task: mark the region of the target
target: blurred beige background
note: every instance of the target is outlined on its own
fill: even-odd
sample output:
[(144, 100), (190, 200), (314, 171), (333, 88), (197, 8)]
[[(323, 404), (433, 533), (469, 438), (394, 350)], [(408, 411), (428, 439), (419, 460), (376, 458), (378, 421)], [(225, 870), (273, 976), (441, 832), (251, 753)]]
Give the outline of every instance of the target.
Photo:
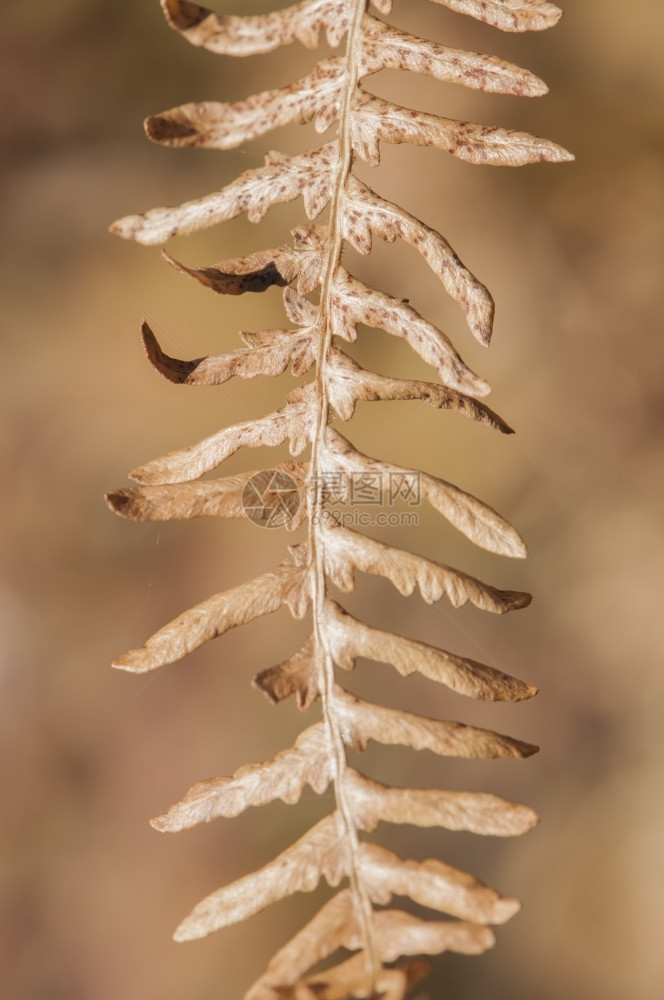
[[(255, 672), (292, 653), (307, 627), (280, 613), (219, 640), (147, 681), (110, 670), (109, 662), (186, 607), (241, 581), (283, 552), (287, 536), (236, 523), (133, 525), (110, 515), (101, 497), (139, 463), (280, 403), (291, 377), (198, 391), (162, 382), (145, 364), (137, 332), (143, 315), (151, 317), (171, 353), (193, 357), (238, 347), (236, 331), (282, 325), (279, 292), (224, 302), (166, 267), (157, 251), (123, 243), (105, 232), (117, 216), (198, 197), (262, 161), (263, 142), (229, 154), (158, 149), (142, 138), (141, 118), (186, 100), (238, 98), (306, 72), (313, 56), (300, 48), (246, 61), (218, 58), (190, 47), (164, 25), (157, 2), (4, 0), (0, 12), (3, 378), (1, 435), (3, 548), (0, 584), (0, 767), (3, 807), (0, 829), (0, 993), (9, 1000), (232, 1000), (317, 903), (301, 897), (202, 942), (178, 946), (169, 939), (175, 924), (207, 893), (270, 859), (330, 805), (308, 796), (300, 807), (274, 806), (173, 837), (157, 834), (146, 823), (196, 780), (274, 755), (307, 723), (290, 704), (273, 709), (249, 683)], [(375, 90), (429, 111), (535, 131), (575, 151), (576, 164), (505, 170), (471, 167), (436, 151), (390, 147), (372, 184), (442, 231), (497, 299), (497, 333), (491, 349), (480, 352), (429, 270), (406, 248), (378, 246), (370, 259), (345, 262), (449, 331), (466, 359), (494, 386), (490, 402), (518, 431), (509, 439), (414, 403), (366, 404), (348, 433), (363, 449), (446, 477), (497, 507), (526, 536), (532, 557), (516, 565), (480, 552), (424, 512), (418, 529), (383, 531), (384, 539), (476, 573), (496, 585), (533, 590), (532, 608), (504, 619), (403, 600), (384, 581), (362, 579), (348, 604), (372, 622), (499, 665), (541, 687), (539, 699), (516, 706), (480, 706), (377, 666), (361, 665), (348, 686), (385, 702), (495, 728), (543, 745), (541, 755), (526, 762), (466, 763), (386, 750), (365, 754), (366, 770), (393, 782), (492, 791), (537, 807), (543, 823), (524, 839), (508, 842), (434, 831), (380, 830), (378, 836), (403, 854), (444, 857), (524, 901), (523, 913), (499, 931), (498, 948), (480, 959), (442, 958), (422, 996), (504, 1000), (656, 1000), (664, 974), (661, 943), (662, 801), (661, 427), (662, 8), (654, 3), (570, 2), (556, 30), (535, 36), (504, 36), (421, 0), (395, 0), (395, 22), (411, 31), (515, 60), (546, 78), (552, 94), (538, 101), (485, 96), (394, 74), (375, 79)], [(169, 248), (194, 266), (283, 242), (304, 213), (299, 204), (273, 210), (260, 228), (240, 220)], [(427, 376), (427, 370), (389, 337), (367, 331), (355, 354), (380, 370)], [(311, 127), (268, 136), (268, 147), (294, 151), (317, 140)], [(235, 457), (227, 470), (258, 468), (283, 459), (284, 449)], [(262, 9), (238, 2), (219, 11)]]

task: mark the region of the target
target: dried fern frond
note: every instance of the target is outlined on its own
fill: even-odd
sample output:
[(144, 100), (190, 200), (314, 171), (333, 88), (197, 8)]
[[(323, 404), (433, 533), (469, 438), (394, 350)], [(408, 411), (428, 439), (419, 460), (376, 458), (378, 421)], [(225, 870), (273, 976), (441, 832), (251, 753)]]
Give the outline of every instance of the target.
[[(329, 585), (351, 592), (357, 571), (385, 577), (404, 596), (417, 589), (428, 604), (446, 597), (456, 609), (468, 602), (497, 614), (527, 606), (529, 594), (500, 590), (461, 571), (366, 536), (326, 517), (334, 503), (328, 486), (368, 478), (382, 491), (417, 481), (418, 494), (470, 540), (490, 552), (520, 558), (527, 552), (517, 531), (487, 505), (445, 480), (362, 454), (330, 422), (350, 420), (359, 401), (422, 400), (439, 410), (452, 410), (507, 435), (512, 429), (481, 400), (490, 387), (467, 367), (447, 336), (398, 295), (367, 286), (340, 265), (344, 243), (368, 255), (375, 235), (386, 242), (402, 241), (416, 250), (461, 309), (471, 332), (483, 346), (490, 342), (494, 309), (492, 296), (440, 234), (360, 181), (353, 171), (356, 158), (378, 166), (381, 142), (433, 146), (469, 163), (512, 166), (573, 158), (557, 144), (527, 134), (418, 112), (376, 97), (364, 85), (369, 76), (389, 68), (495, 93), (539, 97), (547, 86), (530, 72), (494, 57), (453, 49), (390, 26), (391, 0), (349, 0), (306, 0), (259, 17), (222, 16), (188, 0), (161, 0), (168, 24), (192, 44), (222, 55), (242, 56), (268, 52), (296, 41), (313, 50), (323, 34), (339, 54), (319, 61), (307, 75), (284, 87), (264, 90), (242, 101), (185, 103), (146, 120), (148, 138), (163, 145), (231, 149), (284, 125), (312, 121), (320, 134), (334, 126), (335, 138), (295, 156), (269, 151), (263, 167), (248, 170), (220, 191), (173, 208), (158, 208), (117, 221), (111, 231), (150, 246), (245, 214), (258, 223), (272, 206), (302, 197), (309, 222), (293, 231), (293, 242), (201, 267), (188, 266), (163, 253), (170, 265), (218, 294), (237, 295), (281, 286), (290, 327), (243, 334), (244, 347), (187, 362), (166, 355), (146, 322), (141, 329), (148, 360), (169, 382), (188, 385), (219, 385), (230, 379), (315, 372), (310, 382), (288, 394), (283, 409), (221, 430), (199, 443), (150, 461), (130, 474), (138, 485), (108, 494), (111, 509), (132, 520), (164, 520), (214, 516), (266, 522), (277, 507), (289, 531), (308, 523), (308, 541), (292, 546), (285, 563), (187, 610), (113, 665), (139, 674), (176, 661), (208, 640), (286, 605), (296, 619), (311, 613), (312, 634), (287, 661), (258, 672), (254, 682), (275, 704), (293, 695), (303, 711), (320, 701), (322, 717), (270, 761), (242, 766), (234, 775), (200, 782), (152, 824), (160, 831), (175, 831), (277, 800), (296, 804), (305, 788), (333, 793), (333, 811), (267, 865), (204, 898), (176, 930), (177, 941), (202, 937), (324, 880), (334, 888), (346, 883), (280, 951), (245, 995), (245, 1000), (341, 1000), (376, 997), (401, 1000), (429, 966), (423, 958), (449, 950), (477, 955), (495, 943), (489, 925), (507, 921), (520, 905), (439, 860), (409, 861), (362, 838), (381, 822), (431, 826), (497, 836), (520, 835), (537, 822), (533, 810), (484, 793), (389, 787), (364, 776), (347, 762), (348, 750), (364, 750), (371, 740), (452, 757), (524, 759), (538, 748), (499, 733), (364, 702), (343, 690), (337, 675), (366, 658), (389, 665), (405, 677), (415, 672), (460, 694), (482, 700), (521, 701), (536, 693), (533, 687), (489, 665), (359, 622), (329, 597)], [(386, 376), (361, 368), (339, 345), (356, 341), (361, 324), (401, 338), (433, 369), (440, 382)], [(433, 0), (505, 31), (541, 30), (556, 24), (561, 12), (545, 0)], [(309, 449), (307, 460), (282, 462), (269, 470), (201, 480), (241, 448), (287, 444), (294, 457)], [(426, 920), (389, 906), (396, 895), (453, 918)], [(342, 948), (355, 954), (320, 973), (311, 970)]]

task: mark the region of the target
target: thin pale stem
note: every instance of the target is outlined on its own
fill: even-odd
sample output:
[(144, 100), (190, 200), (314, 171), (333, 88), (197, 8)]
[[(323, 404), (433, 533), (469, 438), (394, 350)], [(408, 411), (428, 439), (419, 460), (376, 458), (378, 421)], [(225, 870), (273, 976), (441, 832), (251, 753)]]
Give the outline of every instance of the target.
[(313, 493), (309, 539), (311, 552), (313, 629), (316, 661), (323, 712), (334, 760), (334, 786), (337, 810), (343, 824), (348, 846), (349, 879), (354, 895), (358, 922), (362, 932), (368, 972), (373, 981), (372, 990), (376, 988), (381, 966), (373, 930), (373, 907), (362, 878), (359, 863), (359, 839), (344, 785), (347, 768), (346, 752), (335, 702), (334, 662), (326, 643), (322, 625), (327, 588), (324, 561), (324, 541), (321, 530), (324, 495), (320, 486), (325, 463), (325, 437), (330, 411), (328, 387), (329, 377), (329, 353), (334, 334), (331, 322), (330, 302), (335, 274), (340, 263), (343, 242), (342, 215), (346, 184), (351, 173), (353, 158), (348, 117), (358, 81), (359, 52), (361, 27), (367, 4), (365, 0), (356, 0), (347, 38), (344, 86), (338, 134), (339, 154), (330, 207), (327, 255), (321, 285), (319, 320), (321, 331), (316, 377), (318, 412), (312, 440), (311, 475)]

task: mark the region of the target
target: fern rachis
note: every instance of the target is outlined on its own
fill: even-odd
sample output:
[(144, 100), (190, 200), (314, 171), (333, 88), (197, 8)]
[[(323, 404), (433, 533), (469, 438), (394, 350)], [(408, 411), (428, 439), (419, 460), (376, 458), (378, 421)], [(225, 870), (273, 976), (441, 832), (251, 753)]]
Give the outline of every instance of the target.
[[(311, 73), (285, 88), (265, 91), (241, 102), (188, 104), (147, 120), (148, 137), (165, 145), (232, 149), (286, 123), (314, 120), (318, 132), (336, 125), (336, 138), (298, 156), (268, 153), (264, 167), (249, 170), (219, 192), (173, 209), (156, 209), (118, 221), (112, 231), (150, 246), (245, 213), (258, 223), (272, 205), (302, 196), (310, 223), (294, 231), (294, 242), (197, 269), (165, 259), (219, 294), (237, 294), (281, 286), (291, 328), (244, 335), (245, 348), (187, 363), (166, 356), (146, 323), (142, 329), (151, 364), (173, 383), (216, 385), (234, 377), (314, 372), (310, 383), (290, 393), (282, 410), (222, 430), (197, 444), (148, 463), (131, 473), (138, 486), (108, 494), (113, 510), (135, 520), (248, 516), (247, 489), (257, 482), (252, 473), (202, 480), (240, 448), (288, 443), (295, 459), (309, 447), (309, 458), (281, 463), (262, 484), (289, 481), (298, 503), (289, 508), (286, 527), (293, 531), (308, 520), (308, 539), (292, 547), (289, 561), (192, 608), (114, 664), (140, 673), (174, 662), (207, 640), (286, 605), (296, 619), (311, 613), (312, 634), (290, 660), (257, 674), (256, 683), (275, 703), (293, 694), (302, 710), (320, 700), (322, 717), (271, 761), (243, 766), (235, 775), (199, 783), (152, 825), (161, 830), (177, 830), (280, 798), (294, 804), (307, 784), (318, 794), (333, 788), (335, 809), (271, 863), (205, 898), (175, 932), (178, 941), (202, 937), (297, 891), (312, 891), (323, 877), (333, 887), (348, 881), (276, 956), (245, 999), (371, 997), (402, 998), (427, 967), (418, 956), (452, 950), (477, 954), (494, 943), (490, 926), (511, 918), (520, 905), (438, 860), (407, 861), (359, 836), (383, 821), (507, 836), (525, 832), (537, 819), (531, 810), (487, 794), (387, 787), (362, 775), (348, 764), (347, 748), (364, 749), (370, 740), (463, 757), (526, 757), (537, 748), (498, 733), (382, 707), (351, 696), (340, 686), (336, 669), (351, 670), (359, 658), (381, 660), (406, 676), (415, 671), (462, 694), (481, 699), (518, 701), (535, 693), (532, 687), (490, 666), (363, 624), (330, 598), (329, 586), (352, 591), (356, 570), (387, 577), (403, 595), (417, 588), (428, 603), (446, 596), (456, 608), (469, 600), (484, 610), (503, 612), (527, 605), (529, 595), (497, 589), (450, 567), (385, 544), (325, 518), (331, 500), (324, 483), (370, 475), (382, 489), (416, 472), (362, 454), (330, 423), (351, 418), (357, 400), (420, 399), (507, 432), (511, 429), (479, 399), (489, 387), (466, 366), (448, 338), (405, 301), (359, 282), (341, 263), (345, 243), (367, 255), (375, 234), (390, 242), (399, 239), (415, 248), (459, 305), (480, 344), (490, 342), (493, 299), (438, 232), (367, 187), (353, 172), (356, 158), (377, 166), (381, 141), (435, 146), (472, 163), (508, 165), (571, 159), (561, 147), (529, 135), (422, 114), (375, 97), (363, 87), (367, 76), (393, 68), (493, 92), (537, 97), (547, 89), (534, 75), (499, 59), (456, 50), (402, 32), (368, 11), (368, 0), (304, 0), (289, 8), (254, 17), (219, 16), (186, 0), (161, 0), (169, 24), (192, 43), (226, 55), (256, 55), (296, 41), (314, 49), (322, 30), (339, 54), (320, 61)], [(522, 558), (526, 548), (516, 531), (492, 509), (447, 481), (417, 472), (420, 495), (474, 543), (492, 552)], [(362, 323), (402, 338), (438, 373), (441, 383), (389, 377), (362, 369), (339, 345), (356, 339)], [(507, 31), (539, 30), (555, 24), (561, 12), (544, 0), (433, 0)], [(394, 894), (451, 916), (453, 920), (424, 920), (388, 906)], [(357, 954), (317, 974), (310, 969), (343, 947)], [(391, 0), (373, 0), (376, 13), (389, 17)]]

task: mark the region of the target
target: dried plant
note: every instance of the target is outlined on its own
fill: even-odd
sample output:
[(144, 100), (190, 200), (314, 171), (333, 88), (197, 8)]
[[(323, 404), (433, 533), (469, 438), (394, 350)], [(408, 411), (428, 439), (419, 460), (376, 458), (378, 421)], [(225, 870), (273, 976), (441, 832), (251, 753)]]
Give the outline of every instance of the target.
[[(543, 82), (526, 70), (489, 56), (453, 49), (406, 33), (367, 11), (368, 0), (307, 0), (263, 16), (221, 16), (187, 0), (161, 0), (168, 23), (193, 44), (227, 56), (264, 53), (294, 41), (315, 49), (322, 30), (340, 55), (321, 60), (309, 75), (282, 89), (264, 91), (240, 102), (187, 104), (146, 120), (147, 136), (164, 145), (231, 149), (287, 123), (314, 121), (318, 133), (336, 127), (335, 138), (297, 156), (269, 152), (262, 168), (249, 170), (220, 191), (176, 208), (159, 208), (115, 222), (113, 232), (151, 246), (246, 213), (258, 223), (273, 205), (302, 197), (308, 220), (326, 219), (294, 230), (292, 243), (200, 268), (188, 268), (166, 255), (168, 262), (218, 293), (234, 295), (281, 285), (290, 328), (243, 334), (245, 348), (189, 362), (165, 356), (147, 324), (142, 325), (145, 347), (153, 366), (171, 382), (215, 386), (229, 379), (314, 371), (312, 381), (288, 394), (286, 405), (275, 413), (221, 430), (198, 444), (147, 463), (130, 474), (139, 486), (112, 492), (107, 499), (115, 512), (138, 521), (210, 516), (247, 517), (264, 523), (278, 511), (291, 531), (308, 521), (308, 539), (290, 547), (288, 561), (188, 610), (113, 665), (138, 673), (157, 669), (229, 630), (287, 605), (295, 619), (311, 612), (312, 632), (302, 648), (287, 661), (258, 674), (254, 683), (276, 703), (294, 694), (301, 710), (320, 700), (323, 717), (271, 761), (244, 766), (232, 776), (200, 782), (153, 824), (159, 830), (175, 831), (277, 799), (295, 804), (307, 784), (318, 794), (333, 788), (335, 809), (268, 865), (205, 898), (176, 930), (176, 941), (195, 939), (244, 918), (297, 891), (312, 891), (323, 878), (333, 887), (346, 883), (279, 952), (244, 1000), (382, 998), (399, 1000), (428, 968), (423, 956), (446, 951), (478, 954), (494, 944), (490, 925), (507, 921), (520, 905), (439, 860), (407, 861), (361, 837), (382, 821), (503, 836), (521, 834), (537, 822), (533, 811), (487, 794), (385, 787), (349, 766), (347, 750), (363, 750), (370, 740), (468, 758), (527, 757), (537, 748), (491, 731), (389, 709), (354, 697), (340, 686), (335, 669), (352, 670), (360, 657), (391, 664), (403, 676), (416, 672), (471, 698), (516, 701), (532, 696), (536, 689), (487, 665), (363, 624), (330, 598), (329, 585), (351, 592), (356, 569), (386, 577), (404, 595), (418, 589), (429, 604), (446, 595), (455, 608), (468, 602), (498, 614), (528, 605), (529, 594), (497, 590), (459, 571), (364, 536), (326, 517), (341, 485), (358, 479), (400, 492), (417, 482), (422, 497), (474, 543), (491, 552), (522, 558), (527, 552), (517, 532), (491, 508), (448, 482), (363, 455), (330, 423), (351, 418), (357, 400), (423, 400), (510, 433), (508, 426), (480, 401), (489, 386), (468, 368), (445, 335), (400, 298), (367, 286), (340, 264), (344, 242), (368, 255), (374, 234), (390, 243), (399, 238), (416, 249), (464, 312), (471, 331), (483, 346), (490, 340), (494, 307), (491, 296), (439, 233), (373, 191), (353, 173), (356, 158), (377, 166), (380, 141), (435, 146), (471, 163), (509, 166), (572, 159), (561, 147), (532, 135), (422, 114), (371, 95), (363, 81), (383, 69), (405, 70), (495, 93), (534, 96), (547, 92)], [(355, 341), (360, 323), (402, 338), (436, 371), (441, 383), (389, 377), (362, 369), (338, 344)], [(561, 11), (544, 0), (433, 0), (505, 31), (542, 30), (556, 24)], [(288, 461), (268, 471), (201, 480), (241, 447), (278, 446), (288, 440), (293, 457), (310, 447), (309, 460)], [(454, 919), (425, 920), (389, 906), (400, 895)], [(313, 968), (343, 948), (356, 954), (319, 971)], [(389, 16), (392, 0), (372, 0), (376, 14)]]

